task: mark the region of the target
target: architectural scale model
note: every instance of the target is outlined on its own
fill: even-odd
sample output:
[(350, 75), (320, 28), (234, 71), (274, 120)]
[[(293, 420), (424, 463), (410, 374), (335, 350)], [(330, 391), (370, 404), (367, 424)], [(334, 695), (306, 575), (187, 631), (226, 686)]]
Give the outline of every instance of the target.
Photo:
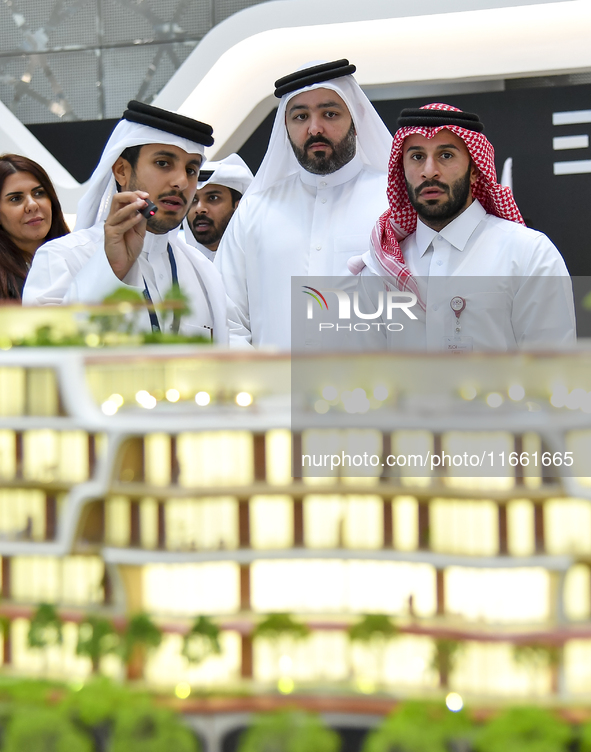
[[(149, 656), (145, 676), (150, 686), (173, 687), (183, 681), (198, 689), (248, 685), (254, 692), (322, 686), (417, 695), (432, 692), (443, 682), (462, 694), (484, 697), (579, 696), (590, 694), (591, 486), (585, 475), (591, 434), (591, 353), (469, 356), (460, 372), (455, 359), (435, 356), (357, 356), (354, 365), (343, 356), (313, 355), (295, 364), (282, 355), (231, 353), (208, 348), (158, 346), (132, 349), (13, 348), (0, 353), (0, 538), (4, 665), (15, 673), (84, 679), (91, 662), (76, 655), (77, 623), (88, 613), (101, 613), (120, 623), (135, 613), (148, 613), (166, 633), (160, 647)], [(380, 459), (396, 455), (398, 466), (370, 468), (369, 477), (354, 477), (346, 466), (313, 478), (297, 459), (329, 446), (334, 454), (353, 453), (360, 436)], [(197, 616), (208, 616), (222, 628), (222, 653), (192, 668), (181, 655), (182, 636)], [(27, 647), (28, 621), (39, 603), (53, 603), (66, 623), (63, 645), (43, 655)], [(492, 453), (505, 469), (487, 477), (463, 477), (456, 467), (432, 470), (409, 458), (446, 453), (473, 456)], [(350, 644), (346, 629), (371, 613), (390, 616), (399, 633), (381, 647)], [(311, 629), (304, 639), (252, 640), (252, 630), (265, 616), (285, 612)], [(452, 642), (462, 644), (449, 677), (436, 672), (436, 648)], [(517, 661), (515, 646), (528, 646), (548, 658), (537, 665)], [(118, 657), (104, 658), (103, 671), (118, 676), (123, 670)]]

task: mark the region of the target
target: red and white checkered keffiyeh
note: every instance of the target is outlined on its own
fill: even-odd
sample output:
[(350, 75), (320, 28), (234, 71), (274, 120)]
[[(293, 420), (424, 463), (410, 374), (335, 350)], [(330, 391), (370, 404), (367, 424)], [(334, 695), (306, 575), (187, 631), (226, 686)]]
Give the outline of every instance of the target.
[[(473, 197), (478, 199), (487, 213), (521, 224), (525, 224), (509, 187), (502, 186), (497, 182), (493, 146), (483, 134), (454, 125), (445, 125), (434, 127), (402, 127), (395, 133), (389, 162), (387, 195), (390, 207), (378, 220), (371, 233), (371, 243), (373, 254), (387, 276), (394, 277), (399, 290), (415, 292), (421, 303), (416, 282), (405, 262), (398, 242), (417, 230), (417, 214), (408, 197), (403, 166), (403, 142), (410, 135), (419, 134), (429, 139), (445, 128), (463, 140), (479, 173), (472, 190)], [(424, 106), (420, 109), (455, 111), (460, 109), (446, 104), (435, 103)]]

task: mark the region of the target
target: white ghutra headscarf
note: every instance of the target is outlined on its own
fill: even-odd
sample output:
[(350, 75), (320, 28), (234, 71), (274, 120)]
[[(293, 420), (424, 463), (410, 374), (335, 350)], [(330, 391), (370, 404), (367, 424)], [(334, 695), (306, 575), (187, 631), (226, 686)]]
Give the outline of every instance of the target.
[[(292, 98), (304, 92), (322, 88), (334, 91), (342, 98), (350, 112), (356, 132), (357, 151), (363, 163), (368, 165), (381, 172), (386, 172), (392, 143), (392, 136), (373, 106), (351, 74), (304, 86), (281, 97), (266, 154), (246, 195), (250, 195), (264, 191), (276, 182), (296, 173), (301, 169), (288, 139), (285, 121), (287, 105)], [(300, 71), (322, 64), (325, 61), (313, 61), (301, 66)]]
[(199, 175), (198, 190), (210, 184), (212, 185), (216, 184), (236, 190), (243, 195), (250, 185), (253, 179), (253, 174), (248, 166), (238, 154), (234, 153), (221, 160), (209, 162), (205, 171), (201, 170)]
[[(198, 186), (198, 191), (208, 185), (219, 185), (236, 190), (243, 195), (250, 185), (253, 179), (253, 175), (249, 167), (238, 154), (234, 153), (222, 160), (208, 163), (206, 171), (207, 179), (203, 179), (203, 171), (200, 171)], [(186, 217), (182, 224), (185, 239), (188, 244), (195, 247), (199, 245), (192, 232)]]
[(175, 146), (190, 154), (198, 154), (204, 158), (204, 145), (153, 127), (125, 120), (121, 120), (114, 129), (103, 151), (101, 158), (88, 183), (88, 189), (78, 204), (77, 217), (75, 230), (86, 229), (105, 220), (108, 214), (113, 196), (116, 192), (116, 185), (112, 170), (113, 165), (127, 147), (154, 143)]

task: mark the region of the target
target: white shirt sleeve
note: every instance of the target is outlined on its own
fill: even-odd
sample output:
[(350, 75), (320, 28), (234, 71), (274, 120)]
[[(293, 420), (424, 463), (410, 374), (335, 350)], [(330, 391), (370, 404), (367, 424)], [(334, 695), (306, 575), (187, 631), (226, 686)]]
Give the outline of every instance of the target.
[(36, 252), (23, 291), (23, 305), (27, 306), (52, 305), (60, 305), (66, 303), (65, 299), (74, 277), (95, 251), (96, 245), (92, 233), (85, 232), (83, 236), (76, 238), (70, 235), (49, 242), (41, 246)]
[(44, 244), (36, 252), (26, 280), (22, 295), (22, 302), (25, 306), (48, 305), (60, 305), (63, 301), (63, 297), (67, 288), (68, 280), (70, 276), (66, 267), (62, 265), (58, 268), (50, 263), (51, 254), (48, 249), (49, 244)]
[(101, 227), (70, 234), (44, 244), (37, 250), (23, 290), (23, 305), (59, 305), (80, 302), (92, 304), (99, 303), (116, 289), (126, 285), (140, 292), (143, 290), (143, 282), (137, 261), (123, 281), (119, 280), (113, 272), (103, 249), (104, 236)]
[(91, 258), (73, 278), (63, 300), (64, 304), (70, 304), (78, 302), (90, 304), (99, 304), (109, 295), (119, 288), (128, 287), (141, 294), (144, 288), (139, 270), (139, 265), (136, 261), (127, 276), (122, 281), (114, 274), (103, 248), (98, 248)]
[(547, 236), (537, 232), (533, 245), (529, 263), (513, 302), (512, 324), (516, 340), (519, 348), (570, 346), (576, 343), (576, 323), (572, 282), (562, 256)]

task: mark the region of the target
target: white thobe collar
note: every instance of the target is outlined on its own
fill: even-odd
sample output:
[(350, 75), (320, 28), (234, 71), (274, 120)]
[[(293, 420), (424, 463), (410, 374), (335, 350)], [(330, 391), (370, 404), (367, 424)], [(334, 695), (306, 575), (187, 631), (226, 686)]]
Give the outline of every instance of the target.
[(468, 241), (475, 229), (487, 213), (476, 198), (467, 209), (439, 232), (430, 228), (418, 218), (415, 242), (421, 258), (426, 253), (434, 238), (438, 235), (459, 251), (463, 252)]
[(204, 245), (195, 240), (194, 247), (199, 251), (209, 260), (213, 262), (216, 256), (217, 250), (213, 251), (208, 248)]
[(163, 234), (157, 234), (146, 232), (143, 247), (141, 252), (145, 257), (149, 258), (167, 253), (168, 244), (172, 241), (177, 234), (173, 231)]
[(357, 152), (352, 160), (335, 172), (325, 175), (319, 175), (309, 172), (300, 166), (299, 170), (300, 178), (304, 184), (314, 187), (317, 189), (335, 187), (345, 183), (356, 177), (361, 171), (363, 167), (363, 161)]
[[(130, 270), (123, 280), (124, 284), (143, 288), (147, 285), (150, 292), (159, 287), (156, 278), (155, 266), (159, 267), (166, 276), (169, 285), (172, 278), (172, 268), (167, 256), (168, 244), (176, 238), (177, 232), (174, 230), (164, 234), (155, 234), (146, 232), (143, 247), (137, 259), (138, 264), (133, 264)], [(167, 275), (170, 269), (170, 276)]]

